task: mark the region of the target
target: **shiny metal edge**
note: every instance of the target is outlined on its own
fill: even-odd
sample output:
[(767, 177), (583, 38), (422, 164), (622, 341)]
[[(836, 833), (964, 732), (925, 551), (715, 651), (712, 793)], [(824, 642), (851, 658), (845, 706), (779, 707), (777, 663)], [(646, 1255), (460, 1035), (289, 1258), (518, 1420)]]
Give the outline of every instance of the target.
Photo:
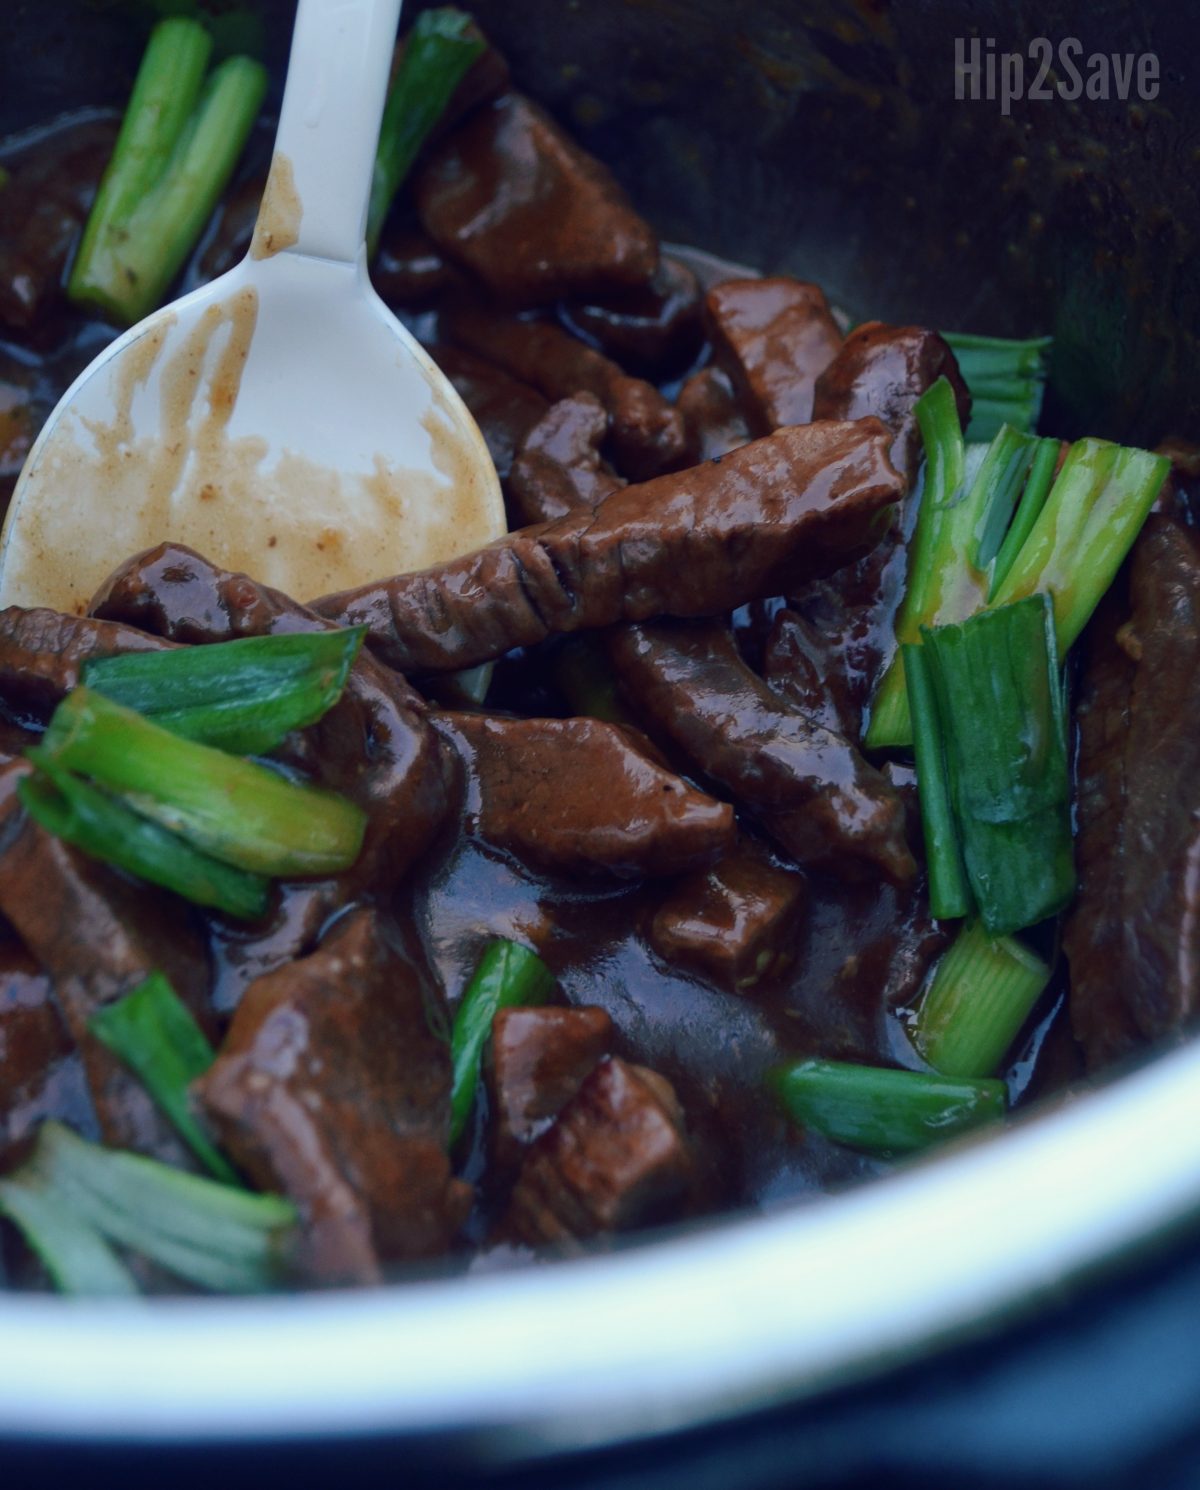
[(95, 1440), (235, 1440), (368, 1433), (454, 1435), (499, 1455), (571, 1449), (679, 1428), (806, 1395), (929, 1349), (1041, 1294), (1200, 1208), (1200, 1046), (1187, 1044), (1108, 1086), (1017, 1123), (1009, 1134), (976, 1139), (850, 1193), (568, 1264), (359, 1292), (266, 1298), (89, 1302), (13, 1294), (0, 1298), (0, 1435)]

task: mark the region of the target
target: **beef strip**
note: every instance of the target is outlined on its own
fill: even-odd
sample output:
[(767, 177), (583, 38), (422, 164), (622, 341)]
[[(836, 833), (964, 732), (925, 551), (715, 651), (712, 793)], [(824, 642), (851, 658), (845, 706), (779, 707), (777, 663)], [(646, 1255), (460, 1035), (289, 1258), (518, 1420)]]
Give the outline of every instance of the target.
[(733, 809), (694, 788), (662, 766), (637, 732), (590, 718), (530, 719), (448, 712), (438, 716), (438, 723), (463, 758), (471, 778), (466, 807), (468, 831), (525, 861), (568, 874), (604, 872), (626, 877), (672, 875), (709, 863), (734, 840)]
[(888, 781), (864, 760), (844, 737), (834, 734), (784, 702), (744, 664), (725, 625), (662, 621), (624, 629), (613, 634), (611, 652), (623, 691), (657, 736), (665, 738), (708, 778), (720, 784), (757, 817), (765, 830), (799, 863), (851, 879), (880, 872), (897, 884), (912, 880), (917, 869), (906, 842), (904, 806)]
[(622, 1231), (670, 1220), (683, 1210), (695, 1178), (695, 1162), (674, 1090), (664, 1077), (613, 1056), (596, 1066), (550, 1128), (529, 1149), (515, 1184), (504, 1229), (530, 1245), (554, 1245), (568, 1249), (597, 1234)]
[(675, 885), (655, 913), (647, 938), (656, 953), (669, 963), (694, 972), (729, 992), (745, 993), (764, 981), (774, 981), (795, 957), (808, 889), (804, 876), (776, 864), (752, 840), (743, 839), (709, 870), (695, 872)]
[(436, 362), (453, 384), (479, 426), (502, 484), (509, 479), (514, 457), (528, 433), (545, 414), (549, 406), (547, 400), (532, 387), (512, 377), (494, 364), (454, 346), (438, 345), (429, 349)]
[(131, 653), (166, 649), (171, 644), (124, 624), (68, 615), (42, 608), (6, 607), (0, 611), (0, 700), (6, 712), (17, 720), (45, 723), (62, 697), (81, 683), (84, 664), (93, 659)]
[(763, 435), (784, 426), (805, 423), (813, 418), (813, 392), (817, 379), (837, 354), (843, 337), (820, 288), (789, 277), (728, 280), (711, 287), (705, 298), (705, 317), (716, 363), (727, 373), (745, 408), (753, 431)]
[(161, 971), (210, 1036), (215, 1028), (208, 1000), (209, 970), (206, 950), (189, 907), (180, 899), (133, 881), (76, 851), (35, 824), (18, 805), (14, 788), (27, 763), (16, 761), (0, 775), (0, 908), (35, 959), (52, 979), (58, 1007), (80, 1054), (102, 1135), (109, 1143), (191, 1168), (190, 1155), (139, 1080), (89, 1032), (88, 1021), (101, 1008), (125, 995), (153, 971)]
[[(837, 651), (836, 643), (807, 617), (785, 607), (775, 615), (763, 649), (762, 675), (774, 691), (815, 723), (851, 739), (857, 739), (866, 678), (851, 678)], [(869, 563), (870, 555), (862, 563)]]
[(685, 382), (678, 395), (677, 406), (684, 420), (691, 454), (697, 460), (718, 459), (749, 442), (751, 435), (748, 422), (727, 375), (717, 367), (707, 367), (694, 374)]
[(438, 999), (428, 973), (376, 914), (360, 909), (339, 922), (315, 953), (258, 979), (247, 991), (214, 1064), (192, 1087), (230, 1156), (256, 1185), (291, 1196), (303, 1218), (302, 1271), (324, 1283), (378, 1283), (385, 1263), (440, 1254), (449, 1245), (470, 1207), (470, 1188), (453, 1178), (447, 1153), (451, 1070), (448, 1049), (431, 1028), (430, 1011)]
[(512, 466), (510, 482), (510, 504), (520, 525), (552, 521), (582, 507), (592, 507), (627, 484), (600, 455), (600, 449), (608, 430), (609, 418), (600, 401), (585, 392), (556, 402), (528, 433)]
[(32, 148), (15, 164), (11, 177), (0, 191), (0, 323), (19, 330), (34, 326), (58, 298), (66, 265), (110, 155), (117, 130), (111, 120), (90, 119), (56, 131), (40, 145)]
[(403, 307), (423, 307), (435, 301), (443, 294), (462, 283), (462, 277), (422, 229), (393, 216), (384, 229), (378, 250), (371, 263), (370, 277), (378, 293), (387, 303)]
[(592, 393), (610, 414), (610, 439), (613, 462), (620, 472), (634, 480), (645, 480), (682, 463), (686, 453), (686, 435), (681, 415), (652, 384), (630, 376), (617, 364), (550, 322), (513, 319), (474, 305), (460, 304), (440, 317), (440, 330), (456, 343), (498, 365), (555, 401), (581, 392)]
[(1119, 598), (1095, 618), (1078, 711), (1078, 897), (1064, 927), (1064, 942), (1071, 967), (1071, 1019), (1092, 1068), (1152, 1041), (1181, 1036), (1200, 1010), (1200, 695), (1192, 685), (1200, 670), (1200, 536), (1168, 516), (1153, 515), (1140, 536), (1129, 567), (1130, 617), (1122, 625)]
[(892, 435), (876, 420), (791, 427), (733, 453), (722, 460), (617, 492), (597, 507), (513, 533), (474, 553), (423, 571), (319, 599), (312, 608), (340, 625), (366, 623), (377, 655), (403, 672), (437, 672), (467, 667), (563, 633), (663, 615), (712, 615), (834, 569), (870, 547), (878, 514), (899, 497), (902, 485), (883, 452)]
[(658, 244), (652, 229), (635, 211), (609, 171), (569, 139), (539, 106), (512, 92), (476, 112), (433, 149), (413, 184), (422, 225), (448, 256), (463, 264), (503, 299), (522, 304), (546, 304), (562, 297), (601, 294), (646, 284), (658, 265)]
[(493, 1021), (487, 1077), (492, 1150), (495, 1164), (505, 1170), (518, 1162), (524, 1149), (549, 1127), (612, 1045), (613, 1027), (609, 1014), (596, 1006), (508, 1008), (499, 1010)]
[(638, 375), (658, 380), (684, 370), (699, 351), (702, 336), (700, 287), (693, 271), (678, 260), (663, 254), (655, 273), (645, 286), (592, 302), (570, 302), (559, 307), (560, 319), (575, 334), (593, 342), (606, 355)]
[(51, 981), (19, 944), (11, 941), (0, 950), (0, 1152), (30, 1135), (41, 1121), (53, 1117), (92, 1137), (97, 1129), (80, 1057), (54, 999)]

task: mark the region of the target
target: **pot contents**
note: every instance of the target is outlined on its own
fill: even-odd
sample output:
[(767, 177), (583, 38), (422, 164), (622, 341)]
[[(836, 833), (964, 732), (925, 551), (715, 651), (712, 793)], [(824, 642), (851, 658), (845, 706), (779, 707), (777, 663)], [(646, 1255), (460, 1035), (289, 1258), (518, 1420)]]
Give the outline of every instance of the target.
[[(424, 12), (400, 49), (367, 224), (374, 284), (441, 364), (479, 424), (506, 491), (508, 536), (432, 568), (301, 602), (171, 541), (127, 558), (80, 616), (12, 607), (0, 615), (0, 1262), (8, 1286), (106, 1294), (379, 1283), (408, 1268), (479, 1269), (603, 1244), (629, 1232), (833, 1191), (1189, 1031), (1200, 1001), (1200, 557), (1192, 455), (1035, 434), (1047, 346), (870, 321), (850, 329), (817, 285), (663, 243), (611, 174), (515, 85), (504, 61), (458, 10)], [(210, 42), (197, 21), (171, 19), (155, 27), (124, 126), (94, 111), (48, 125), (0, 150), (0, 492), (7, 499), (40, 425), (69, 382), (117, 330), (250, 250), (267, 170), (259, 64), (231, 57), (209, 74)]]

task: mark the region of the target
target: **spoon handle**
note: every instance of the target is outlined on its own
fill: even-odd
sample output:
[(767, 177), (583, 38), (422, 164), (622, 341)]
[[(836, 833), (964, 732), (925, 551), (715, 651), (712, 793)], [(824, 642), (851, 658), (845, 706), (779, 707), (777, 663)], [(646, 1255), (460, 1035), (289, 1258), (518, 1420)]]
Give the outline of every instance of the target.
[[(299, 0), (271, 174), (290, 164), (290, 182), (300, 209), (297, 235), (288, 253), (354, 263), (362, 249), (372, 172), (402, 0)], [(269, 188), (262, 211), (267, 212), (273, 193)]]

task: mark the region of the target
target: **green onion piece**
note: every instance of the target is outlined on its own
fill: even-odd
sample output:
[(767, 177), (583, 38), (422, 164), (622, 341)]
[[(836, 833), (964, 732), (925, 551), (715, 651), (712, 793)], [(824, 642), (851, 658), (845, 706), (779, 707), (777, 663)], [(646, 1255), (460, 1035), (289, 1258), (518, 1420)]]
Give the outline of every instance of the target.
[(361, 809), (341, 796), (289, 782), (271, 769), (178, 736), (117, 703), (81, 685), (61, 700), (45, 733), (43, 747), (63, 768), (80, 772), (124, 796), (135, 811), (177, 833), (201, 851), (238, 868), (276, 877), (319, 876), (346, 870), (359, 856), (366, 819)]
[(1075, 885), (1064, 699), (1059, 678), (1052, 609), (1048, 597), (1041, 593), (1019, 602), (979, 614), (964, 623), (923, 630), (935, 692), (954, 809), (968, 879), (984, 925), (992, 935), (1006, 935), (1057, 913), (1069, 900)]
[(881, 1154), (901, 1154), (918, 1150), (978, 1125), (1003, 1118), (1006, 1108), (1006, 1087), (997, 1080), (970, 1080), (909, 1071), (816, 1060), (805, 1060), (773, 1070), (769, 1079), (791, 1119), (843, 1144)]
[(586, 633), (566, 638), (554, 652), (552, 663), (555, 683), (575, 714), (613, 723), (624, 724), (632, 721), (619, 696), (615, 678), (602, 642), (596, 636)]
[(83, 681), (89, 688), (145, 716), (175, 734), (240, 755), (262, 755), (277, 747), (288, 732), (315, 723), (339, 700), (367, 627), (357, 627), (345, 630), (241, 638), (224, 643), (94, 659), (84, 666)]
[(108, 1150), (83, 1139), (53, 1120), (42, 1125), (35, 1148), (25, 1168), (82, 1221), (109, 1240), (146, 1256), (185, 1281), (216, 1291), (244, 1293), (261, 1292), (282, 1281), (297, 1211), (287, 1199), (272, 1195), (254, 1195), (131, 1153)]
[(134, 1071), (196, 1156), (216, 1179), (231, 1185), (241, 1184), (237, 1173), (213, 1143), (193, 1113), (188, 1094), (189, 1084), (210, 1069), (215, 1053), (188, 1008), (181, 1001), (164, 975), (156, 971), (120, 1000), (100, 1008), (89, 1021), (89, 1030)]
[(202, 24), (177, 16), (159, 22), (151, 34), (117, 140), (85, 229), (68, 284), (68, 295), (75, 303), (96, 305), (122, 323), (132, 324), (158, 305), (200, 235), (232, 173), (265, 97), (268, 76), (261, 64), (242, 56), (228, 58), (204, 81), (212, 43)]
[(963, 862), (954, 815), (930, 665), (921, 647), (903, 644), (901, 650), (914, 736), (914, 749), (928, 877), (928, 891), (931, 912), (936, 919), (954, 919), (968, 915), (973, 903)]
[(488, 947), (466, 989), (455, 1016), (451, 1036), (451, 1056), (453, 1068), (450, 1142), (455, 1143), (462, 1136), (474, 1101), (485, 1045), (490, 1037), (495, 1013), (503, 1007), (543, 1004), (553, 991), (555, 979), (538, 956), (527, 948), (507, 940), (497, 940)]
[(216, 909), (248, 922), (259, 919), (267, 910), (270, 888), (267, 879), (230, 866), (200, 852), (173, 833), (141, 816), (126, 804), (64, 770), (41, 749), (27, 752), (38, 773), (17, 783), (19, 802), (42, 827), (91, 856), (171, 891), (196, 904)]
[(1046, 358), (1052, 341), (1050, 337), (1015, 340), (962, 333), (943, 332), (943, 337), (955, 352), (961, 373), (972, 395), (972, 414), (966, 437), (972, 441), (992, 439), (1005, 422), (1023, 432), (1033, 431), (1040, 415), (1046, 375)]
[(1028, 538), (1043, 508), (1054, 479), (1060, 451), (1060, 443), (1057, 439), (1045, 438), (1037, 441), (1028, 476), (1015, 515), (992, 564), (989, 598), (991, 604)]
[(1053, 598), (1059, 653), (1064, 655), (1079, 635), (1125, 558), (1171, 470), (1168, 458), (1090, 438), (1073, 444), (1033, 528), (993, 599), (998, 606), (1046, 590)]
[(1009, 937), (992, 939), (979, 921), (965, 925), (940, 961), (919, 1006), (912, 1032), (913, 1043), (924, 1059), (943, 1075), (969, 1078), (991, 1076), (998, 1068), (1049, 981), (1052, 969), (1024, 944)]
[(64, 1294), (82, 1296), (137, 1296), (137, 1283), (96, 1229), (78, 1218), (41, 1178), (29, 1172), (27, 1165), (0, 1181), (0, 1213), (19, 1228), (31, 1250), (40, 1258), (56, 1288)]
[(452, 6), (423, 11), (410, 30), (386, 100), (372, 179), (367, 228), (368, 257), (373, 256), (390, 206), (422, 146), (444, 112), (465, 73), (485, 49), (485, 43), (472, 26), (470, 17)]

